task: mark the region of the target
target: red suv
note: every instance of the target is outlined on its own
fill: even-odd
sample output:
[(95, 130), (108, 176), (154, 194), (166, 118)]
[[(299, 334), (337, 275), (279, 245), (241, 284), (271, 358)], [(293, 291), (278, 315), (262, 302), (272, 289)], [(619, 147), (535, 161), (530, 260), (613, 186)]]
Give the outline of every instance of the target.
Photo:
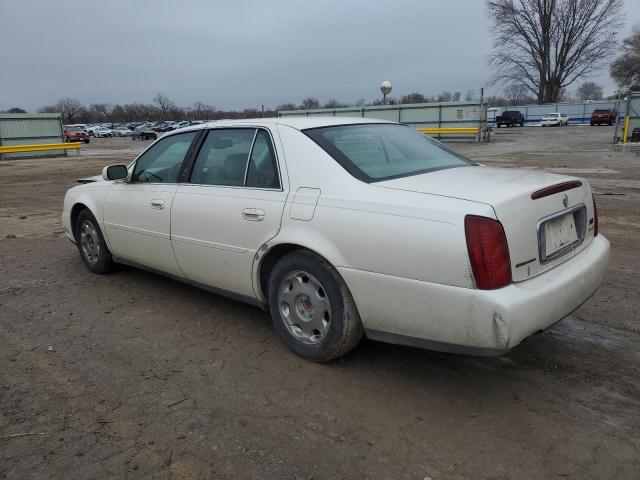
[(599, 109), (595, 109), (591, 115), (590, 124), (591, 126), (605, 124), (612, 125), (616, 122), (617, 116), (617, 110)]
[(64, 142), (79, 142), (81, 141), (88, 144), (90, 140), (89, 135), (83, 128), (76, 126), (71, 126), (67, 125), (63, 127)]

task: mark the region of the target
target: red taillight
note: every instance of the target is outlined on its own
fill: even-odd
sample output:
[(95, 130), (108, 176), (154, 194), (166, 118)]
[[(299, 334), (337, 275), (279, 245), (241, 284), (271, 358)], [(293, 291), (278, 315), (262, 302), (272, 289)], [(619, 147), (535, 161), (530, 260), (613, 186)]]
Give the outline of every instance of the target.
[(510, 284), (512, 280), (510, 260), (507, 242), (503, 227), (498, 221), (486, 217), (467, 215), (465, 219), (465, 230), (468, 252), (475, 281), (477, 288), (487, 290), (500, 288)]
[(598, 235), (599, 229), (598, 212), (595, 199), (595, 197), (592, 193), (593, 208), (594, 212), (594, 237)]

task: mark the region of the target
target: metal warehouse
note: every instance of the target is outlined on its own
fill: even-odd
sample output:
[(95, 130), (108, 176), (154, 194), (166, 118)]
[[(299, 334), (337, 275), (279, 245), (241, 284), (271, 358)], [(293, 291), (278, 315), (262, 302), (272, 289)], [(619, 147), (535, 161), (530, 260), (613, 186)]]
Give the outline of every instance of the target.
[[(54, 113), (33, 113), (18, 114), (2, 113), (0, 116), (0, 146), (34, 145), (45, 144), (63, 143), (63, 128), (60, 114)], [(42, 152), (16, 152), (0, 154), (0, 159), (19, 158), (27, 157), (42, 156)], [(65, 155), (65, 150), (55, 150), (47, 152), (48, 155)]]

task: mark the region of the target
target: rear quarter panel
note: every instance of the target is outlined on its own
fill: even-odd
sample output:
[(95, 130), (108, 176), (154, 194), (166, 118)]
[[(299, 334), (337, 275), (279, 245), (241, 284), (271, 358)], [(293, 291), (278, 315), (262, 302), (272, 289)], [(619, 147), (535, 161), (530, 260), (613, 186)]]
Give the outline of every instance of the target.
[(308, 221), (292, 219), (289, 213), (293, 196), (289, 195), (284, 211), (281, 231), (272, 244), (287, 243), (299, 244), (319, 253), (335, 266), (461, 287), (474, 287), (468, 258), (464, 228), (464, 218), (468, 213), (496, 218), (491, 206), (475, 202), (441, 196), (381, 188), (355, 179), (322, 149), (302, 133), (289, 127), (280, 126), (279, 130), (283, 145), (291, 193), (302, 187), (320, 189), (320, 193), (313, 217)]

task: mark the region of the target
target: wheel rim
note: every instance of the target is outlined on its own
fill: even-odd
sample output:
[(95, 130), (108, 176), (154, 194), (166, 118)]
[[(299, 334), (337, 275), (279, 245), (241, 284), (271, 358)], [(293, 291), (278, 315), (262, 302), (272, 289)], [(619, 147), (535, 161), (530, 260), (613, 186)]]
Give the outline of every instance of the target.
[(285, 276), (279, 286), (278, 301), (280, 314), (287, 329), (295, 338), (306, 344), (318, 344), (327, 336), (330, 326), (331, 318), (331, 309), (329, 299), (326, 290), (315, 277), (304, 271), (295, 271)]
[(92, 222), (86, 220), (81, 224), (80, 231), (80, 241), (82, 253), (87, 261), (92, 265), (94, 265), (98, 262), (100, 254), (100, 246), (98, 234), (96, 229)]

